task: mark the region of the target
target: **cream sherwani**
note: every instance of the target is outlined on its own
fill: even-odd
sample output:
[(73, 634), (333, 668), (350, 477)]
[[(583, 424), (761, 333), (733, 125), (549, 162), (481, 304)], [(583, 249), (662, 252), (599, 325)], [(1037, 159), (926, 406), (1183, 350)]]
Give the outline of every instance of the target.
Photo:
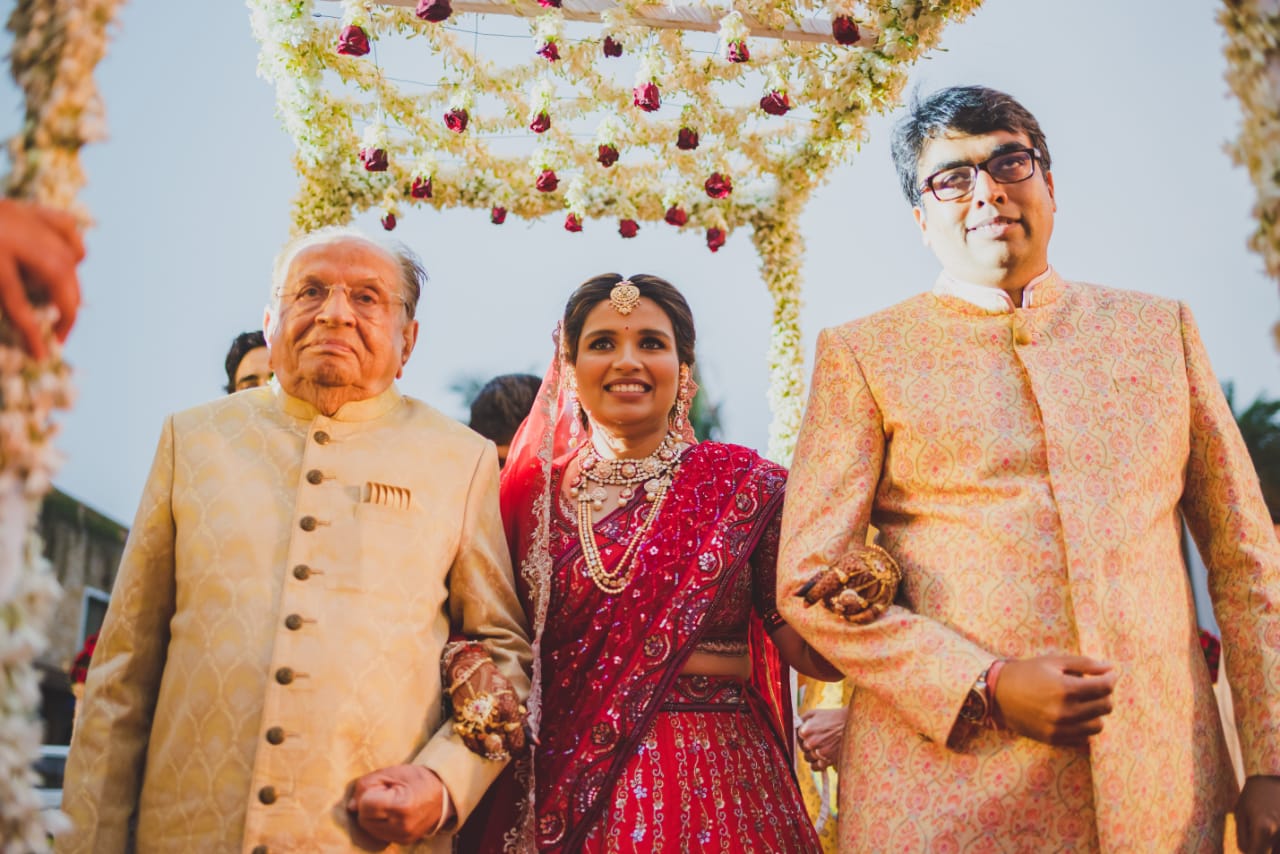
[[(1236, 706), (1247, 774), (1280, 774), (1280, 551), (1245, 448), (1186, 307), (1170, 300), (1062, 281), (1054, 273), (1038, 284), (1030, 307), (982, 306), (949, 295), (927, 294), (820, 335), (811, 395), (789, 480), (778, 575), (780, 612), (812, 645), (844, 671), (855, 686), (840, 766), (841, 851), (1053, 851), (1176, 852), (1221, 850), (1222, 825), (1236, 788), (1197, 634), (1187, 573), (1180, 551), (1180, 513), (1185, 515), (1207, 564)], [(1088, 748), (1061, 748), (956, 722), (975, 678), (996, 659), (1075, 652), (1113, 662), (1118, 670), (1113, 712)], [(800, 582), (865, 536), (869, 522), (905, 571), (898, 604), (869, 626), (852, 626), (820, 606), (806, 609), (794, 593)]]
[[(146, 852), (331, 852), (379, 848), (355, 827), (344, 806), (351, 782), (365, 773), (396, 764), (418, 763), (442, 778), (457, 816), (463, 820), (503, 766), (468, 750), (443, 717), (439, 658), (451, 631), (485, 641), (499, 668), (524, 696), (530, 655), (522, 612), (516, 597), (498, 508), (496, 455), (491, 443), (392, 387), (375, 398), (346, 404), (331, 418), (274, 386), (242, 392), (172, 416), (166, 421), (91, 667), (84, 707), (69, 757), (64, 804), (76, 830), (58, 843), (60, 852), (119, 852), (128, 847), (130, 815), (137, 813), (137, 849)], [(439, 834), (418, 848), (447, 852), (450, 837)]]

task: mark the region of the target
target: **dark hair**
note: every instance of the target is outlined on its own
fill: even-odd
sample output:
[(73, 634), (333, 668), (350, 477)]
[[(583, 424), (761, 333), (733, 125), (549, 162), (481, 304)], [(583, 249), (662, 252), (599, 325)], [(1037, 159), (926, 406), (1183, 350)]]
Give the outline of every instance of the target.
[(533, 406), (541, 381), (536, 375), (518, 373), (496, 376), (483, 386), (471, 404), (469, 427), (499, 445), (509, 444), (519, 426)]
[[(652, 300), (661, 308), (672, 323), (678, 359), (683, 364), (693, 366), (696, 335), (692, 313), (684, 297), (672, 284), (657, 276), (640, 274), (627, 279), (640, 290), (640, 296)], [(597, 275), (583, 283), (571, 296), (566, 306), (563, 319), (563, 329), (567, 361), (571, 364), (577, 363), (578, 345), (587, 316), (596, 305), (609, 299), (613, 289), (623, 278), (618, 273)]]
[(908, 106), (908, 114), (894, 125), (891, 142), (892, 156), (904, 195), (913, 207), (919, 205), (921, 194), (918, 174), (919, 160), (925, 145), (933, 139), (951, 133), (976, 136), (1002, 130), (1027, 135), (1031, 146), (1039, 150), (1042, 170), (1049, 171), (1051, 163), (1047, 142), (1036, 118), (1013, 97), (993, 89), (977, 86), (961, 86), (939, 90), (921, 101), (916, 92)]
[(252, 350), (267, 346), (263, 331), (248, 331), (240, 334), (235, 337), (225, 359), (225, 369), (227, 377), (226, 393), (230, 394), (236, 392), (235, 381), (235, 375), (244, 356)]

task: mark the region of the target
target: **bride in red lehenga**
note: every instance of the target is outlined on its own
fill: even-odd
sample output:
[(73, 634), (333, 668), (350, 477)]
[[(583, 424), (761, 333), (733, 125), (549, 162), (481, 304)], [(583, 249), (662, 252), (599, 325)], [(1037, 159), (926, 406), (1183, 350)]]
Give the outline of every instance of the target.
[(693, 395), (694, 326), (687, 303), (675, 288), (658, 277), (602, 275), (585, 282), (568, 300), (555, 360), (530, 417), (516, 436), (502, 482), (502, 504), (517, 580), (535, 635), (535, 685), (529, 708), (539, 742), (533, 757), (509, 772), (467, 832), (486, 835), (482, 850), (816, 852), (821, 850), (793, 777), (787, 664), (817, 678), (836, 679), (840, 675), (780, 620), (774, 605), (774, 568), (786, 471), (744, 447), (695, 440), (685, 418)]

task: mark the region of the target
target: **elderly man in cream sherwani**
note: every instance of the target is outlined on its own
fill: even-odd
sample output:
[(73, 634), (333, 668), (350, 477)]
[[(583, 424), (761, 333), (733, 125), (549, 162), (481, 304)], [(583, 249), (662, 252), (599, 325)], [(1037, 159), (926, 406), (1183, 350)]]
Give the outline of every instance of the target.
[(523, 697), (530, 652), (498, 511), (495, 446), (421, 402), (402, 396), (394, 385), (416, 342), (414, 313), (424, 274), (410, 252), (389, 250), (350, 230), (325, 230), (294, 241), (277, 259), (266, 329), (277, 384), (238, 393), (167, 418), (90, 671), (84, 707), (69, 757), (64, 804), (75, 830), (59, 841), (59, 851), (91, 851), (308, 852), (382, 849), (388, 842), (436, 852), (450, 849), (447, 831), (465, 817), (504, 765), (470, 751), (443, 716), (440, 661), (450, 633), (482, 641), (500, 672)]

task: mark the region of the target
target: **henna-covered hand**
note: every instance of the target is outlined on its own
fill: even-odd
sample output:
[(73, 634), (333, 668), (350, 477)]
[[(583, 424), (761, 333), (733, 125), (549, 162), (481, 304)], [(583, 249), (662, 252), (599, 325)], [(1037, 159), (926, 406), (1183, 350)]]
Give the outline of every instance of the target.
[(843, 619), (858, 625), (869, 623), (883, 614), (893, 602), (901, 576), (901, 571), (891, 556), (878, 545), (855, 546), (847, 552), (830, 568), (816, 573), (798, 592), (808, 607), (820, 602)]
[(483, 646), (477, 643), (465, 643), (446, 653), (444, 675), (454, 712), (454, 729), (473, 752), (490, 759), (504, 760), (523, 752), (527, 748), (526, 725), (527, 709), (518, 699), (511, 683), (502, 675)]

